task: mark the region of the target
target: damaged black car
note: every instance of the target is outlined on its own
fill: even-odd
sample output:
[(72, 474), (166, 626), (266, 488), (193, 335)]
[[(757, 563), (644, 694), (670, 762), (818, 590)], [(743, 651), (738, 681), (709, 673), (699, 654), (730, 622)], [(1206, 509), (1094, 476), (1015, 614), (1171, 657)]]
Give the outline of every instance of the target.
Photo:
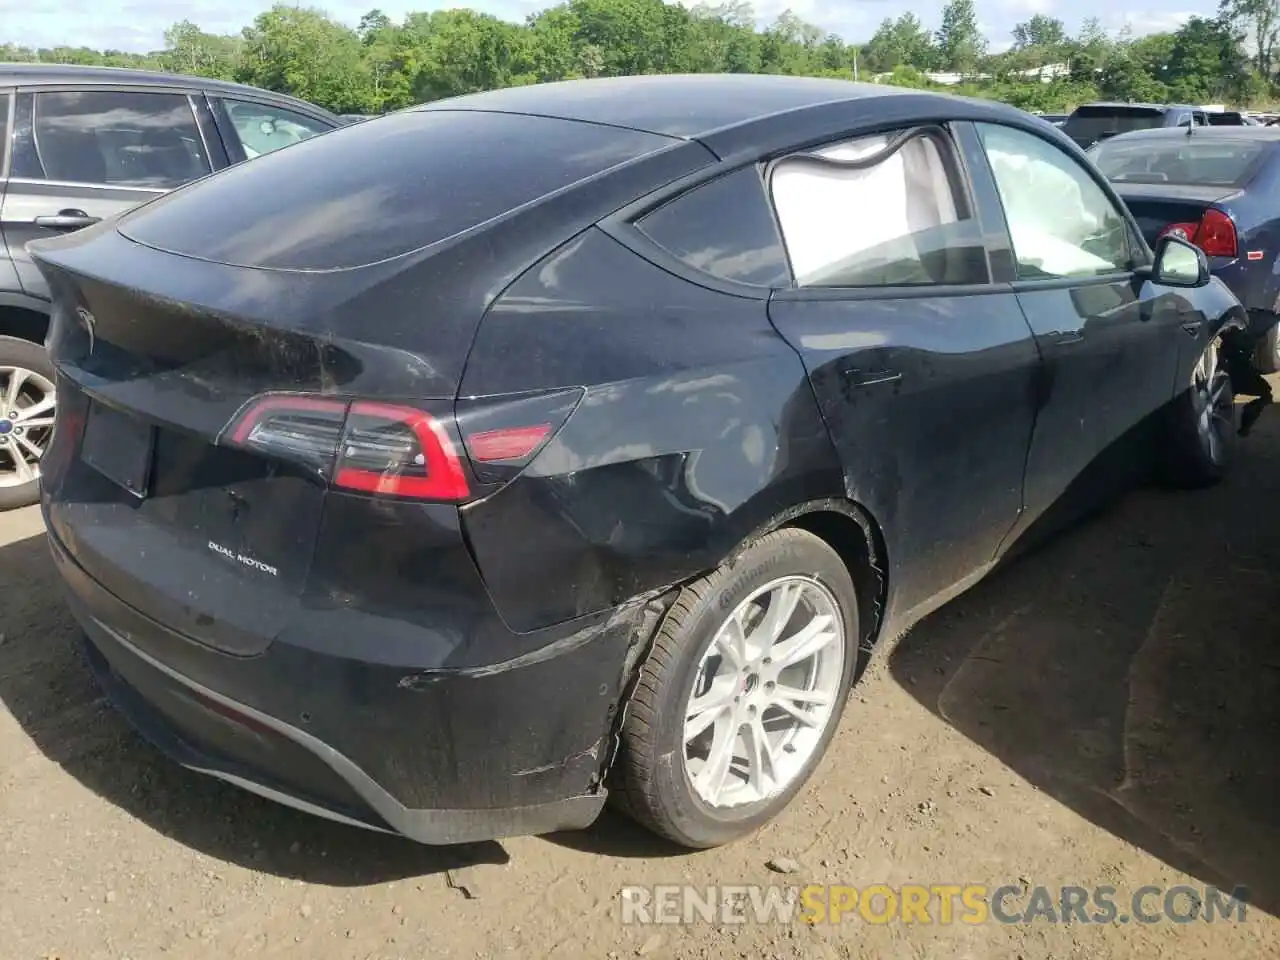
[(102, 224), (31, 248), (56, 298), (49, 346), (57, 373), (57, 426), (43, 466), (42, 504), (53, 554), (101, 686), (144, 735), (182, 764), (315, 814), (436, 844), (586, 827), (610, 798), (654, 831), (691, 848), (730, 842), (778, 814), (819, 765), (867, 658), (1038, 532), (1159, 471), (1182, 484), (1212, 484), (1230, 467), (1233, 392), (1217, 348), (1244, 315), (1193, 245), (1165, 236), (1153, 253), (1110, 187), (1059, 130), (1004, 105), (830, 79), (694, 76), (576, 81), (469, 95), (354, 124), (227, 170)]

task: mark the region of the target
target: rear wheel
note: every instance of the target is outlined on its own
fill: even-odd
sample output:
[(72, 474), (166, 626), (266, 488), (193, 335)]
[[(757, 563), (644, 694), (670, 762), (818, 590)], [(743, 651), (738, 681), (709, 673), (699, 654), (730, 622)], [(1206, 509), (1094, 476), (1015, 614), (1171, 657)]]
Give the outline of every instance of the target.
[(684, 846), (699, 848), (722, 844), (754, 831), (789, 804), (821, 760), (842, 715), (857, 656), (858, 623), (855, 587), (841, 558), (824, 541), (806, 531), (787, 529), (766, 535), (731, 562), (686, 588), (668, 615), (643, 666), (623, 725), (621, 751), (615, 773), (623, 780), (616, 795), (629, 814), (654, 831)]
[(40, 345), (21, 339), (0, 336), (0, 511), (36, 503), (39, 496), (40, 463), (52, 435), (55, 403), (54, 370), (46, 352)]
[(1234, 393), (1230, 376), (1221, 361), (1221, 342), (1215, 337), (1206, 348), (1193, 370), (1189, 387), (1175, 401), (1171, 410), (1168, 465), (1169, 479), (1179, 486), (1197, 487), (1215, 484), (1225, 476), (1230, 466), (1236, 435)]

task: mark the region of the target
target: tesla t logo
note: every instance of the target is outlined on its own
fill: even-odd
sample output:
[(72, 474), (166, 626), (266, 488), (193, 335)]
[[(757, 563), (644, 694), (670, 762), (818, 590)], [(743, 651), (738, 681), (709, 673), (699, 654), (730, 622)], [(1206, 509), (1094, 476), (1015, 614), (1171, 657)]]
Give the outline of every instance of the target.
[(278, 568), (274, 567), (256, 559), (238, 552), (209, 540), (208, 547), (211, 551), (251, 568), (278, 577)]
[(89, 340), (88, 354), (92, 356), (95, 346), (95, 319), (92, 313), (82, 307), (77, 307), (76, 313), (87, 333)]

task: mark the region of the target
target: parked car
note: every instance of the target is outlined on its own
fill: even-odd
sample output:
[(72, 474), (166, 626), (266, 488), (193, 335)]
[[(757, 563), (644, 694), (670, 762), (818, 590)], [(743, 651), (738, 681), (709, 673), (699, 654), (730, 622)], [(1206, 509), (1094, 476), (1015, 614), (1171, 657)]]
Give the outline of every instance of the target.
[(1250, 314), (1250, 335), (1258, 340), (1255, 362), (1266, 374), (1280, 370), (1280, 341), (1276, 338), (1280, 306), (1280, 129), (1252, 126), (1198, 128), (1191, 136), (1186, 130), (1158, 129), (1122, 134), (1091, 149), (1090, 157), (1111, 182), (1134, 215), (1148, 242), (1154, 244), (1163, 235), (1176, 235), (1195, 243), (1206, 252), (1211, 271), (1231, 289)]
[(1244, 113), (1237, 111), (1220, 110), (1222, 111), (1210, 111), (1206, 114), (1209, 126), (1256, 126), (1260, 125), (1256, 120)]
[(1180, 483), (1210, 484), (1227, 470), (1234, 433), (1230, 381), (1216, 363), (1217, 342), (1242, 324), (1242, 309), (1190, 242), (1166, 235), (1152, 252), (1109, 184), (1063, 134), (1009, 106), (876, 85), (791, 77), (699, 75), (584, 80), (465, 95), (347, 127), (216, 175), (117, 219), (32, 249), (57, 298), (50, 343), (61, 398), (41, 496), (51, 547), (101, 685), (137, 726), (182, 763), (306, 810), (436, 844), (586, 826), (611, 794), (643, 824), (683, 845), (705, 848), (743, 835), (780, 812), (819, 764), (868, 653), (977, 580), (1055, 514), (1066, 518), (1163, 464)]
[(339, 119), (319, 108), (295, 99), (236, 84), (132, 70), (54, 65), (0, 63), (0, 133), (7, 133), (0, 145), (0, 396), (7, 401), (1, 414), (24, 427), (0, 435), (0, 510), (36, 503), (41, 459), (49, 440), (54, 399), (53, 370), (43, 350), (50, 308), (50, 291), (23, 248), (31, 240), (79, 229), (223, 167), (334, 128)]
[(1143, 129), (1175, 127), (1209, 126), (1209, 113), (1200, 107), (1178, 104), (1165, 105), (1132, 103), (1092, 103), (1079, 106), (1067, 119), (1061, 129), (1082, 148), (1087, 148), (1098, 142), (1121, 133)]
[(1039, 117), (1052, 125), (1056, 127), (1060, 127), (1064, 125), (1069, 115), (1065, 114), (1038, 114)]

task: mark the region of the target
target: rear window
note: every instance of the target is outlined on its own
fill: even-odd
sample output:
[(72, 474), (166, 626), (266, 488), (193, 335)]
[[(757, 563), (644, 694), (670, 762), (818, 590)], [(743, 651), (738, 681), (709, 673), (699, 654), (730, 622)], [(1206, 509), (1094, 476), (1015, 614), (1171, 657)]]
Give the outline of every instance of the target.
[(1090, 151), (1090, 157), (1098, 168), (1109, 180), (1119, 183), (1167, 183), (1185, 185), (1239, 186), (1249, 179), (1265, 148), (1265, 144), (1244, 140), (1197, 140), (1193, 137), (1159, 138), (1153, 139), (1144, 137), (1131, 140), (1109, 141), (1099, 144)]
[(1154, 107), (1130, 107), (1121, 106), (1086, 106), (1078, 108), (1066, 121), (1062, 129), (1069, 136), (1081, 143), (1091, 143), (1123, 132), (1164, 126), (1165, 112)]
[(331, 270), (357, 267), (405, 254), (445, 239), (603, 171), (669, 144), (670, 139), (650, 134), (580, 122), (495, 113), (413, 110), (341, 128), (243, 163), (126, 215), (118, 228), (130, 239), (168, 251), (223, 263), (288, 270)]

